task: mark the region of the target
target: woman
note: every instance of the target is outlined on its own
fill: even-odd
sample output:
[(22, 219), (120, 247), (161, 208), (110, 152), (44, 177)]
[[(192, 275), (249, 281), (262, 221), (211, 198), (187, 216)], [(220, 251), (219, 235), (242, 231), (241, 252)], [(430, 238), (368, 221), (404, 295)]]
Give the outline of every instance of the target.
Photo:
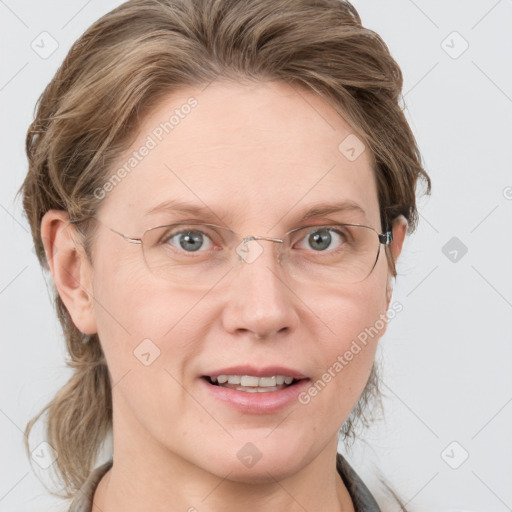
[[(430, 185), (413, 135), (398, 103), (402, 85), (401, 71), (378, 34), (362, 27), (354, 6), (337, 0), (165, 1), (129, 1), (101, 18), (76, 42), (39, 101), (36, 117), (26, 137), (30, 169), (21, 190), (41, 265), (52, 273), (58, 315), (64, 329), (74, 375), (47, 407), (49, 439), (72, 511), (265, 510), (380, 511), (371, 493), (337, 449), (339, 433), (347, 443), (379, 390), (374, 358), (378, 340), (386, 330), (395, 266), (407, 231), (412, 232), (417, 222), (415, 191), (418, 178)], [(109, 431), (113, 436), (113, 458), (96, 468), (99, 450)], [(38, 416), (27, 425), (27, 437)]]

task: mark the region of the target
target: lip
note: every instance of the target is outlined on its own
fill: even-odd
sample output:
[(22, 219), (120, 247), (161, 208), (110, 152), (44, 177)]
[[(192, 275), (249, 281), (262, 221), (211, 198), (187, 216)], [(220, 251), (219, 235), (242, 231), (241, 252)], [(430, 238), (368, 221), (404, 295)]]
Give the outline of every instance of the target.
[(292, 377), (298, 380), (308, 378), (297, 370), (280, 366), (268, 366), (260, 368), (248, 365), (244, 365), (242, 366), (234, 366), (218, 370), (214, 370), (210, 373), (205, 374), (204, 376), (217, 377), (220, 375), (245, 375), (261, 377), (270, 377), (276, 375), (287, 377)]
[[(245, 414), (270, 414), (278, 412), (293, 404), (298, 405), (298, 395), (302, 392), (306, 390), (310, 382), (309, 378), (302, 378), (295, 383), (282, 389), (277, 391), (259, 392), (249, 392), (241, 391), (212, 384), (207, 377), (201, 377), (199, 380), (207, 392), (217, 400)], [(239, 375), (242, 373), (230, 373)], [(276, 372), (281, 376), (283, 373)], [(233, 368), (229, 370), (232, 372)]]

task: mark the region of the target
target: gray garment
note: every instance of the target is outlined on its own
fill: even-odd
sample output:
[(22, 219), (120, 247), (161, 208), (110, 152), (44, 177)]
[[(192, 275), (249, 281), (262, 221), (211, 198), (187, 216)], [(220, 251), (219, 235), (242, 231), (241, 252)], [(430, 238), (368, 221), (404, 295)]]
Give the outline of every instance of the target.
[[(338, 471), (353, 501), (355, 512), (380, 512), (382, 511), (367, 487), (342, 455), (338, 453), (336, 465)], [(99, 482), (105, 473), (112, 467), (113, 461), (109, 461), (95, 469), (90, 475), (80, 490), (75, 496), (67, 512), (92, 512), (92, 504), (94, 493)]]

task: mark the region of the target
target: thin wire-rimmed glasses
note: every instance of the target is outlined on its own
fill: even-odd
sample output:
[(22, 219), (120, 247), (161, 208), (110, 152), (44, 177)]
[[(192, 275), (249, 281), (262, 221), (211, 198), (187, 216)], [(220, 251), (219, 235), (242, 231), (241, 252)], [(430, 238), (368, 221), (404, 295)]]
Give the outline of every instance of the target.
[(256, 261), (264, 251), (264, 247), (257, 241), (272, 241), (280, 244), (277, 253), (277, 260), (286, 270), (293, 280), (308, 284), (319, 285), (353, 284), (365, 280), (375, 268), (380, 252), (380, 245), (389, 245), (392, 240), (392, 232), (378, 233), (374, 228), (359, 224), (326, 224), (305, 226), (292, 229), (281, 238), (273, 238), (258, 236), (242, 236), (229, 228), (212, 224), (191, 222), (168, 224), (147, 229), (140, 238), (130, 237), (106, 225), (95, 217), (91, 217), (108, 229), (130, 243), (141, 245), (144, 259), (149, 270), (153, 274), (176, 284), (194, 288), (211, 286), (239, 262), (250, 264)]

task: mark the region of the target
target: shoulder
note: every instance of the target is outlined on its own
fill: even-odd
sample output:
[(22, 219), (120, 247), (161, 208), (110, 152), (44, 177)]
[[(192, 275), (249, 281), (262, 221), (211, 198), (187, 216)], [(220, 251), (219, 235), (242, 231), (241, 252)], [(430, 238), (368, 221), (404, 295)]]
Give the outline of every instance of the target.
[(112, 459), (93, 470), (83, 485), (73, 499), (67, 512), (91, 512), (93, 499), (95, 491), (99, 482), (103, 476), (112, 466), (113, 461)]

